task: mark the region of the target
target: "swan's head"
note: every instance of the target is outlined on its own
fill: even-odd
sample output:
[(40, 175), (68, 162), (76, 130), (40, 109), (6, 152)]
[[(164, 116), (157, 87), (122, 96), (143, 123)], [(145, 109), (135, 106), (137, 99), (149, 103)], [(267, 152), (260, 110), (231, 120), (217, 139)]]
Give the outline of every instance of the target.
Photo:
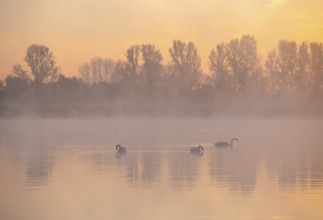
[(120, 147), (121, 149), (121, 145), (119, 144), (116, 145), (116, 149), (117, 151)]
[(239, 139), (237, 138), (232, 138), (231, 142), (235, 141), (239, 142)]
[(199, 144), (198, 149), (200, 149), (200, 151), (203, 151), (205, 149), (200, 145)]

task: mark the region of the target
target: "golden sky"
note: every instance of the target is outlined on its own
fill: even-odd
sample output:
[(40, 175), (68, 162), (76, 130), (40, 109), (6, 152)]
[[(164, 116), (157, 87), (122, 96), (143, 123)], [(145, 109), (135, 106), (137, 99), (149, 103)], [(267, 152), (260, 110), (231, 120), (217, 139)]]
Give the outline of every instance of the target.
[(135, 44), (152, 43), (162, 52), (165, 62), (169, 60), (168, 49), (174, 39), (194, 42), (198, 49), (206, 71), (207, 71), (207, 58), (211, 49), (218, 43), (228, 41), (243, 34), (250, 34), (256, 37), (260, 53), (265, 57), (267, 52), (277, 44), (278, 40), (315, 41), (323, 42), (323, 0), (228, 0), (224, 1), (216, 0), (68, 0), (0, 0), (0, 80), (10, 73), (13, 64), (22, 63), (27, 47), (34, 43), (43, 44), (49, 47), (53, 53), (64, 75), (78, 75), (78, 66), (94, 57), (106, 57), (114, 59), (124, 59), (124, 54), (128, 47)]

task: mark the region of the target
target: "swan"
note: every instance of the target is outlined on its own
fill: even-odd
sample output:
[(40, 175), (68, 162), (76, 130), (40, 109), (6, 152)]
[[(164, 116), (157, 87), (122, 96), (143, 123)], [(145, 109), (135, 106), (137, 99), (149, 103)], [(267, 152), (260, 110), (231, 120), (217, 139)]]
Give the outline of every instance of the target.
[(192, 154), (203, 155), (203, 151), (204, 151), (203, 147), (200, 145), (197, 147), (192, 147), (190, 150)]
[(125, 147), (123, 147), (119, 144), (117, 144), (116, 147), (116, 157), (118, 158), (123, 155), (127, 153), (125, 152), (127, 152)]
[(237, 138), (232, 138), (230, 142), (231, 143), (224, 141), (222, 141), (214, 143), (214, 146), (219, 147), (231, 147), (232, 149), (233, 145), (234, 140), (235, 141), (239, 142), (239, 139)]

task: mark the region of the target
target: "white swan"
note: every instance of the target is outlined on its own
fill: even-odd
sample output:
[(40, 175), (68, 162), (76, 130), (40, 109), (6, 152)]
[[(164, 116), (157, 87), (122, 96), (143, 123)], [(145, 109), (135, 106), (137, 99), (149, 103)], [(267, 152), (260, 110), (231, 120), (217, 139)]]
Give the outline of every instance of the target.
[(125, 147), (123, 147), (119, 144), (117, 144), (116, 147), (116, 157), (118, 158), (125, 154), (126, 154), (127, 151)]
[(214, 143), (214, 146), (219, 147), (229, 147), (233, 148), (233, 145), (234, 141), (240, 142), (239, 141), (239, 139), (237, 138), (232, 138), (230, 142), (231, 143), (224, 141), (222, 141)]
[(203, 155), (204, 148), (200, 145), (197, 147), (192, 147), (190, 150), (192, 154), (201, 155)]

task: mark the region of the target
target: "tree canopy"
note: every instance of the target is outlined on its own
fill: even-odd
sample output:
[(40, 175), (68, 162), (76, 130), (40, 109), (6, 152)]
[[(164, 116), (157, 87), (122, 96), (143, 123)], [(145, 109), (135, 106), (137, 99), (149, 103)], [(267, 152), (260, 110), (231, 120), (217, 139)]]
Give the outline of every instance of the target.
[[(162, 63), (164, 59), (159, 50), (152, 44), (132, 45), (127, 49), (123, 60), (114, 60), (110, 58), (95, 57), (79, 66), (79, 77), (67, 77), (61, 73), (52, 52), (46, 46), (34, 44), (27, 48), (25, 57), (26, 69), (20, 63), (13, 66), (12, 74), (8, 75), (4, 81), (0, 81), (0, 114), (17, 114), (25, 109), (32, 112), (36, 109), (42, 113), (51, 114), (68, 114), (75, 112), (82, 114), (99, 114), (108, 115), (117, 113), (134, 114), (141, 112), (153, 114), (184, 113), (212, 114), (223, 112), (239, 112), (242, 108), (244, 112), (249, 112), (253, 109), (264, 112), (285, 112), (292, 107), (305, 112), (319, 111), (323, 106), (323, 44), (316, 42), (300, 42), (282, 40), (270, 51), (265, 59), (261, 59), (258, 53), (256, 39), (250, 35), (245, 35), (239, 38), (217, 44), (210, 52), (208, 59), (210, 72), (206, 73), (202, 70), (200, 57), (194, 43), (174, 40), (169, 49), (169, 60), (168, 64)], [(297, 100), (292, 106), (291, 100)]]

